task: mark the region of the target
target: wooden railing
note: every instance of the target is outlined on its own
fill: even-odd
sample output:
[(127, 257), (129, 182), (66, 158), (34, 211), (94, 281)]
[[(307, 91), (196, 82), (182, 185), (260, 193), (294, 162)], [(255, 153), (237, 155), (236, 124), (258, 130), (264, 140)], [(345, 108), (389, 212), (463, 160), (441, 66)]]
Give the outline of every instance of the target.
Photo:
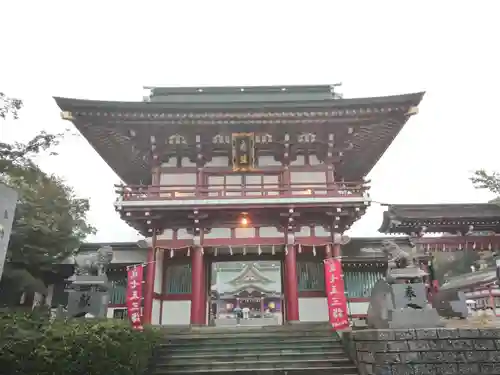
[(365, 183), (361, 182), (317, 183), (305, 183), (301, 182), (291, 184), (286, 186), (269, 183), (270, 184), (220, 185), (199, 186), (187, 185), (158, 185), (154, 186), (136, 185), (123, 186), (115, 185), (119, 199), (126, 201), (141, 200), (185, 200), (215, 198), (215, 199), (246, 198), (279, 198), (302, 197), (363, 197), (365, 193), (369, 188)]

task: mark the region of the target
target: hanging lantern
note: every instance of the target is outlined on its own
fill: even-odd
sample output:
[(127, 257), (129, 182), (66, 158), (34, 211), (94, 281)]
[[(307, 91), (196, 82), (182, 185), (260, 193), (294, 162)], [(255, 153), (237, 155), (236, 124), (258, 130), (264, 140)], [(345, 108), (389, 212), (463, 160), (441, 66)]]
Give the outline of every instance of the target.
[(274, 302), (270, 302), (268, 305), (268, 308), (273, 309), (275, 308), (275, 303)]

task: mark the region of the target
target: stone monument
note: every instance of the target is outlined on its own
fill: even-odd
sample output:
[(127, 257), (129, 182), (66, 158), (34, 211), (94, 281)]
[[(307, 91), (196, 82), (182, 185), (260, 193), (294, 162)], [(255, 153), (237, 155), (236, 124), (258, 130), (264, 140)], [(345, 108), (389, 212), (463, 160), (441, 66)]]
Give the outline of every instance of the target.
[(18, 193), (14, 190), (1, 183), (0, 184), (0, 280), (2, 276), (5, 260), (15, 213), (18, 197)]
[(109, 285), (106, 271), (113, 258), (113, 249), (109, 246), (104, 246), (97, 250), (97, 252), (88, 254), (80, 254), (74, 257), (75, 267), (75, 274), (67, 280), (68, 302), (67, 315), (70, 317), (86, 317), (105, 318), (109, 301), (109, 294), (108, 296)]
[(428, 305), (426, 288), (423, 282), (423, 277), (428, 276), (426, 272), (417, 266), (415, 257), (404, 251), (394, 242), (387, 240), (383, 242), (383, 250), (388, 259), (388, 267), (386, 277), (376, 283), (372, 291), (367, 319), (367, 323), (370, 328), (382, 329), (391, 328), (431, 328), (445, 325), (441, 321), (436, 310)]

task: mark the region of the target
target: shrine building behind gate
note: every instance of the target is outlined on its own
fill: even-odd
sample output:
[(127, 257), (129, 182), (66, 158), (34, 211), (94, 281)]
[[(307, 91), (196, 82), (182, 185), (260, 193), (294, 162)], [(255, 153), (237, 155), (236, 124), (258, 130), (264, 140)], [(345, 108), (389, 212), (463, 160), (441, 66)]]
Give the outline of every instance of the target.
[[(124, 221), (148, 238), (147, 264), (144, 306), (144, 322), (165, 325), (191, 324), (204, 325), (209, 323), (212, 307), (212, 264), (228, 261), (255, 262), (266, 260), (279, 263), (281, 282), (276, 301), (282, 309), (282, 322), (327, 320), (322, 259), (342, 255), (348, 292), (353, 294), (355, 284), (361, 299), (369, 296), (370, 284), (380, 277), (384, 262), (368, 251), (349, 251), (354, 242), (342, 234), (363, 215), (370, 202), (366, 176), (411, 116), (416, 113), (423, 93), (394, 96), (356, 99), (339, 99), (330, 85), (315, 86), (171, 88), (154, 87), (144, 102), (112, 102), (56, 98), (64, 118), (71, 121), (125, 184), (117, 187), (118, 200), (115, 207)], [(357, 302), (353, 296), (349, 305), (352, 315), (366, 313), (366, 301)]]

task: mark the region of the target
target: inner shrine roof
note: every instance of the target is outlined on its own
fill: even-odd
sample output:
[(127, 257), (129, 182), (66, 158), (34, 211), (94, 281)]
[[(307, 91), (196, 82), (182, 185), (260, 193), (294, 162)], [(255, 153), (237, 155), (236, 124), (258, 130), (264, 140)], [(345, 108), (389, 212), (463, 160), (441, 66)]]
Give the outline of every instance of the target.
[(500, 232), (500, 206), (492, 203), (467, 203), (459, 204), (410, 204), (390, 205), (388, 209), (383, 215), (383, 221), (379, 231), (383, 233), (404, 233), (409, 234), (420, 231), (422, 227), (426, 228), (425, 232), (432, 233), (454, 233), (458, 231), (464, 234), (470, 231), (471, 227), (474, 232), (487, 231)]
[[(214, 147), (229, 147), (215, 144), (214, 137), (235, 132), (252, 132), (271, 135), (272, 141), (258, 145), (258, 153), (268, 148), (267, 152), (278, 153), (275, 157), (281, 157), (285, 133), (296, 137), (289, 142), (294, 145), (301, 134), (317, 134), (308, 146), (320, 148), (323, 154), (327, 155), (328, 134), (333, 134), (335, 141), (335, 156), (338, 160), (337, 173), (346, 181), (359, 181), (369, 172), (397, 135), (420, 102), (424, 93), (378, 97), (346, 99), (330, 98), (311, 87), (309, 92), (292, 89), (278, 101), (256, 91), (252, 100), (236, 100), (224, 95), (211, 95), (218, 100), (197, 100), (194, 94), (189, 100), (130, 102), (85, 100), (55, 97), (56, 102), (61, 109), (63, 118), (72, 121), (75, 126), (101, 156), (126, 184), (151, 184), (151, 166), (155, 155), (183, 155), (195, 162), (210, 159)], [(201, 159), (197, 157), (199, 152), (204, 153)]]
[(459, 290), (471, 288), (491, 283), (497, 280), (496, 268), (492, 267), (494, 268), (490, 268), (456, 276), (452, 277), (443, 284), (439, 289), (446, 290), (451, 290), (455, 289)]
[[(243, 265), (241, 269), (217, 269), (215, 280), (212, 281), (212, 290), (216, 290), (220, 294), (236, 294), (244, 290), (254, 290), (262, 292), (277, 292), (281, 290), (281, 275), (280, 267), (271, 267), (259, 268), (251, 262), (241, 262)], [(245, 276), (250, 273), (256, 277), (245, 280)], [(275, 262), (265, 262), (270, 264)]]
[(407, 237), (356, 237), (358, 238), (353, 238), (346, 244), (342, 246), (343, 261), (350, 262), (360, 262), (367, 261), (384, 262), (387, 260), (387, 256), (383, 253), (382, 248), (383, 241), (387, 241), (388, 240), (393, 241), (405, 251), (411, 251), (412, 246), (413, 246)]

